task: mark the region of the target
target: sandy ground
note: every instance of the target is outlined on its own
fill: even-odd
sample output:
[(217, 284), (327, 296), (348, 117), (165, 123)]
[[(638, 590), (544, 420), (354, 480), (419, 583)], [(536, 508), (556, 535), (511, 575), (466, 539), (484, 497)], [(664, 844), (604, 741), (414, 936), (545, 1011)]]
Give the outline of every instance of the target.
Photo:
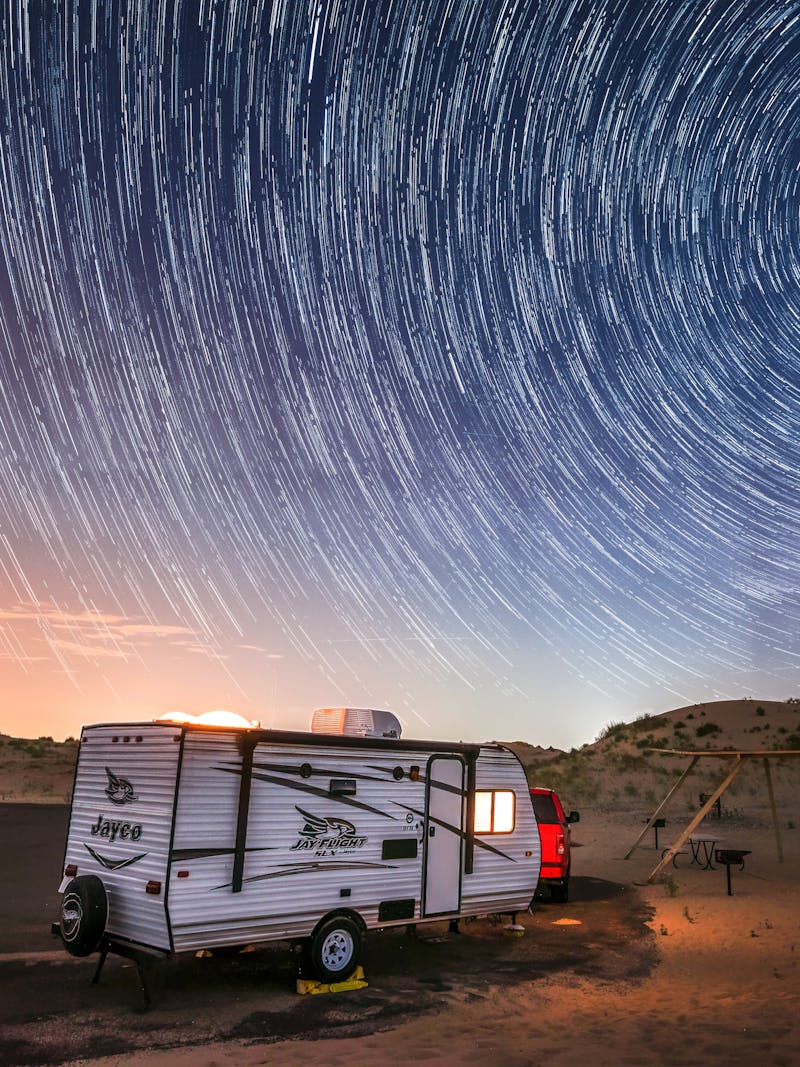
[[(564, 1065), (623, 1065), (796, 1064), (800, 1040), (800, 928), (800, 831), (784, 832), (784, 864), (777, 863), (772, 833), (764, 817), (721, 826), (730, 847), (751, 847), (745, 870), (732, 872), (733, 896), (728, 897), (724, 869), (710, 871), (671, 867), (666, 884), (633, 887), (655, 911), (648, 924), (655, 938), (658, 965), (648, 974), (607, 980), (561, 973), (555, 978), (494, 985), (479, 1002), (458, 1001), (445, 1009), (387, 1032), (353, 1039), (323, 1041), (314, 1046), (313, 1058), (332, 1067), (389, 1063), (402, 1050), (402, 1060), (441, 1064)], [(576, 837), (584, 847), (575, 851), (575, 869), (625, 885), (645, 880), (658, 859), (651, 842), (627, 861), (621, 858), (640, 830), (633, 817), (585, 824)], [(170, 1064), (299, 1066), (308, 1062), (309, 1050), (302, 1042), (264, 1046), (239, 1043), (137, 1057), (137, 1063), (153, 1067)], [(580, 901), (566, 908), (540, 907), (551, 923), (565, 917), (582, 920)], [(625, 955), (627, 945), (623, 941), (616, 950)], [(585, 937), (583, 925), (571, 931)]]
[[(9, 820), (10, 806), (0, 810), (0, 824), (16, 842), (28, 841), (26, 875), (7, 879), (0, 890), (4, 913), (19, 919), (5, 926), (0, 944), (0, 1063), (89, 1063), (96, 1065), (297, 1065), (313, 1060), (331, 1066), (383, 1064), (397, 1058), (434, 1064), (600, 1064), (795, 1064), (800, 1043), (800, 832), (782, 812), (784, 864), (777, 863), (774, 837), (765, 809), (709, 822), (729, 847), (749, 848), (745, 871), (733, 871), (733, 896), (727, 896), (724, 869), (709, 871), (689, 867), (684, 856), (661, 884), (644, 885), (658, 858), (651, 835), (627, 862), (622, 858), (642, 828), (643, 811), (596, 816), (586, 812), (574, 832), (574, 895), (569, 905), (544, 904), (523, 918), (526, 937), (512, 940), (490, 923), (467, 924), (461, 937), (448, 936), (444, 926), (421, 928), (417, 943), (394, 931), (371, 937), (366, 964), (369, 989), (324, 997), (297, 997), (292, 991), (291, 959), (276, 949), (246, 957), (169, 963), (156, 988), (156, 1006), (144, 1015), (137, 1008), (135, 973), (123, 960), (109, 960), (100, 986), (88, 986), (94, 961), (73, 961), (45, 937), (60, 860), (60, 846), (49, 845), (66, 813), (54, 808), (43, 817), (32, 808), (15, 830)], [(662, 847), (679, 825), (677, 814), (660, 834)]]

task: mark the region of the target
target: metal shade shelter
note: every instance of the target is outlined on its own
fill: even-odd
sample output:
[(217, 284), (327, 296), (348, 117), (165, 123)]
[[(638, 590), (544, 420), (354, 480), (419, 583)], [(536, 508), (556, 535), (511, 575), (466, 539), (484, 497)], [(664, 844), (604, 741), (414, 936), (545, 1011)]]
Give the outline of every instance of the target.
[(759, 759), (763, 762), (766, 778), (767, 788), (779, 862), (783, 863), (783, 851), (776, 810), (770, 765), (770, 760), (794, 757), (800, 757), (800, 750), (679, 750), (650, 748), (651, 752), (692, 758), (690, 762), (659, 805), (624, 858), (629, 858), (664, 810), (671, 799), (700, 759), (712, 758), (735, 761), (733, 768), (713, 792), (706, 795), (705, 801), (673, 844), (668, 847), (646, 881), (652, 883), (660, 872), (669, 864), (675, 855), (736, 778), (746, 763)]

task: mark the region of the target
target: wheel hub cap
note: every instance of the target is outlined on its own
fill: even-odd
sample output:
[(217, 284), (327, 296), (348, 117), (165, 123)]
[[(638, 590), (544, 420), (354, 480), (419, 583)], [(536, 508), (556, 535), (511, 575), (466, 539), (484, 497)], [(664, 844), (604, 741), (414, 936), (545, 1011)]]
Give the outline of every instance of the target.
[(352, 957), (353, 949), (353, 942), (351, 936), (345, 931), (338, 930), (333, 932), (325, 939), (322, 950), (322, 959), (326, 967), (332, 970), (340, 970), (347, 966)]

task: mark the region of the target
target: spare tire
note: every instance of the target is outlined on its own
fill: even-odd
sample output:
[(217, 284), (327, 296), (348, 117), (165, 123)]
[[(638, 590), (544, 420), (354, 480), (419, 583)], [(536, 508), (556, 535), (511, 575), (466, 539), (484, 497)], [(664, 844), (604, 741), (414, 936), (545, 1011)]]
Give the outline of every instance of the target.
[(60, 911), (60, 935), (66, 950), (72, 955), (78, 957), (88, 956), (99, 948), (105, 929), (108, 913), (108, 907), (106, 891), (101, 879), (95, 875), (82, 875), (70, 880), (63, 894)]

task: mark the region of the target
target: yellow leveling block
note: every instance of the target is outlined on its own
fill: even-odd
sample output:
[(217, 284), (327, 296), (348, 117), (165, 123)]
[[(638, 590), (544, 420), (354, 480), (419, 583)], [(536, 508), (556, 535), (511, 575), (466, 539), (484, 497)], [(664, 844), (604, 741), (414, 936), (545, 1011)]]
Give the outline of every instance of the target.
[(344, 981), (328, 984), (312, 979), (297, 979), (296, 984), (297, 993), (302, 995), (309, 994), (313, 995), (340, 992), (364, 988), (368, 986), (368, 982), (365, 980), (363, 966), (358, 966), (352, 974)]

